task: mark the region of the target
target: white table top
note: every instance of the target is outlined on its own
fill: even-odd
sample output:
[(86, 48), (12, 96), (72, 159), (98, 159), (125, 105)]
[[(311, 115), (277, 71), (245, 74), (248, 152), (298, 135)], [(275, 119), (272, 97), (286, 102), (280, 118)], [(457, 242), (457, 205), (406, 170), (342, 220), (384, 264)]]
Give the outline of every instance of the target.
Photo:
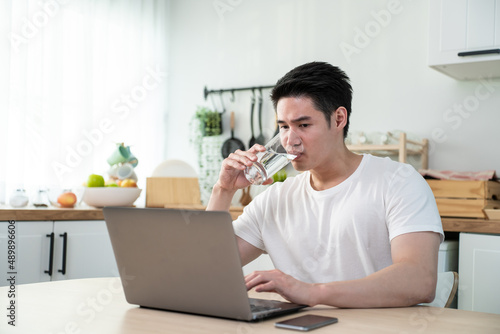
[[(15, 315), (16, 328), (8, 325), (9, 287), (0, 287), (0, 306), (3, 311), (0, 320), (0, 333), (50, 333), (54, 334), (65, 333), (119, 334), (128, 333), (249, 333), (286, 333), (284, 329), (274, 328), (274, 322), (307, 313), (337, 317), (340, 322), (313, 331), (318, 334), (328, 332), (343, 333), (500, 333), (500, 315), (459, 310), (428, 307), (391, 308), (383, 309), (339, 309), (323, 306), (305, 309), (298, 314), (294, 314), (255, 323), (251, 323), (141, 308), (126, 303), (119, 278), (95, 278), (20, 285), (15, 288), (17, 297)], [(250, 292), (251, 296), (277, 299), (277, 295), (269, 294), (262, 295)]]

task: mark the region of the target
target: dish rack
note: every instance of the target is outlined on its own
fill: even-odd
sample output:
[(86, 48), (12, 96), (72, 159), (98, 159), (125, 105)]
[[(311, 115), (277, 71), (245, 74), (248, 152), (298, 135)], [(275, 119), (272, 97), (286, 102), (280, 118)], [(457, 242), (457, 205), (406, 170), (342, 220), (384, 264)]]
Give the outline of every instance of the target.
[(408, 155), (420, 156), (420, 169), (428, 169), (428, 139), (424, 139), (420, 142), (412, 140), (408, 140), (406, 133), (402, 132), (397, 136), (389, 132), (388, 131), (388, 136), (398, 142), (395, 144), (359, 144), (347, 145), (347, 148), (353, 152), (368, 153), (378, 156), (398, 156), (398, 162), (408, 163)]

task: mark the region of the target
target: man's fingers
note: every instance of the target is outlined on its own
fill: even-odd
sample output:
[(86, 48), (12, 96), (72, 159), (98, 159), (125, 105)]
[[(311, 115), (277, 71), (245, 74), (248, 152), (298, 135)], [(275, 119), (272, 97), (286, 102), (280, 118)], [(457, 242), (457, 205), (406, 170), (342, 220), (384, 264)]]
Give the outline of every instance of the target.
[(248, 151), (254, 153), (259, 152), (263, 152), (267, 149), (262, 145), (258, 144), (254, 144)]
[(224, 160), (223, 164), (228, 167), (234, 168), (240, 170), (244, 170), (246, 167), (245, 163), (241, 161), (239, 160), (241, 159), (230, 158), (230, 155), (228, 158)]
[(273, 183), (274, 181), (272, 177), (270, 177), (262, 184), (264, 185), (268, 185)]
[(253, 153), (251, 153), (247, 151), (242, 151), (238, 150), (235, 152), (230, 154), (226, 160), (228, 163), (231, 162), (237, 162), (241, 165), (239, 166), (244, 166), (243, 170), (246, 166), (250, 166), (257, 160), (257, 156)]
[(261, 284), (257, 285), (255, 289), (256, 292), (276, 292), (276, 283), (273, 281), (268, 281), (268, 282)]
[(237, 150), (229, 155), (223, 162), (226, 166), (234, 168), (239, 170), (243, 170), (247, 167), (251, 166), (256, 160), (257, 162), (257, 157), (256, 153), (260, 152), (265, 151), (265, 147), (259, 144), (255, 144), (247, 151)]
[(267, 280), (262, 278), (264, 277), (256, 277), (255, 279), (251, 280), (246, 283), (247, 290), (251, 290), (254, 287), (256, 292), (275, 292), (275, 288), (276, 284), (273, 280)]
[(255, 273), (254, 273), (247, 275), (245, 278), (245, 282), (247, 290), (249, 290), (251, 289), (262, 282), (262, 280), (261, 276)]
[(245, 276), (245, 281), (247, 289), (249, 290), (258, 285), (264, 282), (267, 282), (268, 280), (265, 275), (266, 273), (267, 272), (257, 271)]

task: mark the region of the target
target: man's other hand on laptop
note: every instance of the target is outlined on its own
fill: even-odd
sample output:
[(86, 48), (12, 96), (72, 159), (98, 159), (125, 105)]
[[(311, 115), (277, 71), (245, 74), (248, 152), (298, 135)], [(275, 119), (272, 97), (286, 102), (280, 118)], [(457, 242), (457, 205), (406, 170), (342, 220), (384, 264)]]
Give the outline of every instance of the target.
[(279, 270), (275, 269), (276, 270), (262, 271), (256, 271), (250, 274), (245, 277), (246, 286), (248, 290), (255, 288), (255, 292), (274, 292), (279, 294), (288, 301), (298, 304), (313, 306), (317, 304), (315, 297), (316, 296), (315, 285), (299, 281), (291, 276), (286, 274)]

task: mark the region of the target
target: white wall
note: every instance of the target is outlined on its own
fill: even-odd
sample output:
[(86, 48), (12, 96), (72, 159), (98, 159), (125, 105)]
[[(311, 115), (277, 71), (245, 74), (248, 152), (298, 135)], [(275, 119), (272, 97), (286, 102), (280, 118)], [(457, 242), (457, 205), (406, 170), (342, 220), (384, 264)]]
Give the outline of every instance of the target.
[[(376, 22), (374, 14), (386, 9), (392, 1), (374, 0), (349, 1), (345, 0), (173, 0), (171, 8), (171, 28), (169, 84), (170, 109), (168, 115), (167, 146), (166, 157), (186, 160), (196, 167), (196, 157), (193, 149), (189, 144), (189, 122), (197, 106), (211, 103), (203, 99), (203, 87), (214, 89), (274, 84), (278, 78), (297, 65), (311, 61), (326, 61), (340, 67), (350, 76), (354, 90), (353, 111), (351, 119), (351, 130), (386, 131), (397, 129), (431, 140), (430, 168), (472, 171), (491, 169), (500, 170), (500, 150), (496, 149), (500, 141), (500, 79), (492, 80), (487, 88), (493, 92), (465, 117), (446, 111), (450, 108), (464, 106), (484, 82), (478, 81), (461, 82), (441, 74), (427, 66), (428, 33), (428, 1), (399, 0), (398, 14), (392, 15), (368, 44), (348, 59), (341, 49), (342, 42), (354, 46), (358, 29), (363, 30)], [(250, 137), (249, 117), (250, 93), (236, 94), (236, 103), (229, 103), (229, 94), (226, 98), (227, 108), (237, 113), (235, 135), (247, 144)], [(267, 138), (274, 130), (274, 114), (268, 101), (265, 111)], [(432, 135), (436, 129), (442, 129), (446, 137), (444, 141), (437, 142)], [(226, 112), (224, 137), (229, 137), (229, 114)]]

